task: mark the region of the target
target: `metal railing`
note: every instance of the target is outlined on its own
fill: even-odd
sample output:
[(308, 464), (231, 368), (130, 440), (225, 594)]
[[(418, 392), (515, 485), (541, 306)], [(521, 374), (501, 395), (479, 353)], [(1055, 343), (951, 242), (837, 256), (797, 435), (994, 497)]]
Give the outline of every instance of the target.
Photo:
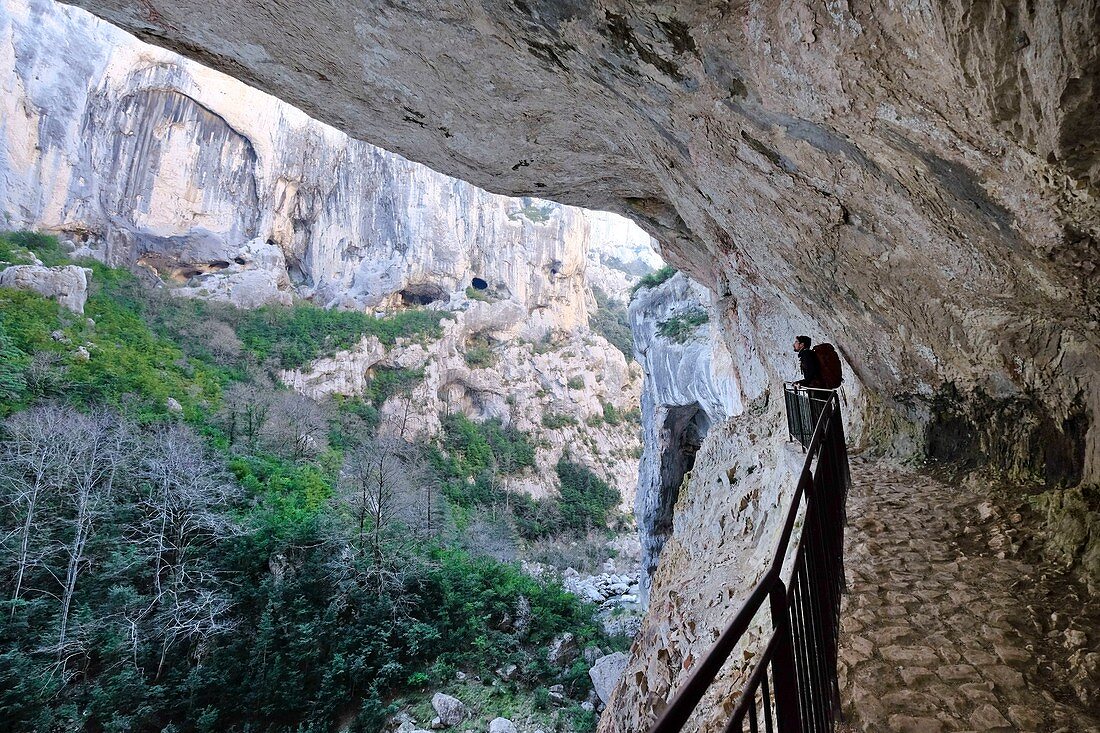
[(785, 383), (784, 388), (784, 394), (788, 428), (790, 439), (799, 442), (804, 450), (808, 448), (812, 435), (823, 410), (830, 397), (835, 394), (835, 390), (809, 387), (796, 386), (792, 383)]
[[(844, 588), (843, 561), (843, 532), (850, 475), (838, 397), (832, 390), (822, 398), (813, 429), (804, 447), (808, 453), (769, 568), (704, 658), (700, 660), (649, 733), (671, 733), (681, 731), (737, 645), (767, 601), (773, 630), (751, 671), (724, 731), (776, 731), (780, 733), (831, 732), (840, 714), (837, 662), (840, 599)], [(781, 577), (799, 514), (805, 518), (794, 549), (789, 580)]]

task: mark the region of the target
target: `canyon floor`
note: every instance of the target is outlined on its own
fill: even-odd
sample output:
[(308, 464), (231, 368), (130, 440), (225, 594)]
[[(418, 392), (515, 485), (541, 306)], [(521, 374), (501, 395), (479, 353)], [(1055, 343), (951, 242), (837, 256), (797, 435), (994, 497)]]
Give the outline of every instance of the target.
[(935, 733), (954, 731), (1021, 731), (1079, 733), (1100, 731), (1097, 688), (1097, 612), (1080, 599), (1089, 597), (1061, 571), (1030, 558), (1026, 549), (1014, 553), (1017, 518), (990, 501), (988, 496), (955, 482), (857, 457), (852, 460), (853, 487), (849, 500), (846, 561), (849, 589), (842, 612), (840, 683), (848, 730)]

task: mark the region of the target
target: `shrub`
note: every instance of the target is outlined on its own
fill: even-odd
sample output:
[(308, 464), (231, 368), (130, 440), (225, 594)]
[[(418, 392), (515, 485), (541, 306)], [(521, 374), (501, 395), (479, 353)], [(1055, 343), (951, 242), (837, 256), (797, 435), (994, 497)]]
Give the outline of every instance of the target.
[(567, 384), (568, 388), (573, 389), (580, 389), (584, 388), (585, 384), (583, 377), (578, 375), (578, 376), (571, 377), (567, 380)]
[(377, 407), (381, 407), (391, 396), (404, 393), (409, 394), (413, 388), (423, 380), (424, 374), (422, 369), (383, 367), (374, 367), (362, 399)]
[(590, 319), (590, 324), (593, 329), (624, 354), (628, 360), (633, 358), (633, 338), (627, 309), (617, 301), (610, 299), (602, 289), (594, 286), (592, 290), (595, 298), (597, 307)]
[(576, 425), (577, 421), (573, 416), (566, 413), (547, 412), (542, 415), (541, 422), (543, 426), (549, 429), (559, 429), (567, 426)]
[(497, 356), (488, 345), (480, 344), (468, 347), (464, 356), (466, 364), (472, 368), (487, 368), (496, 364), (497, 360)]
[(671, 317), (659, 323), (657, 329), (660, 335), (676, 343), (683, 343), (688, 340), (698, 327), (708, 323), (709, 317), (705, 310), (694, 308)]
[[(0, 288), (0, 323), (10, 340), (10, 344), (28, 360), (38, 353), (57, 354), (57, 364), (65, 369), (70, 386), (66, 393), (69, 399), (80, 404), (104, 403), (121, 410), (144, 424), (170, 417), (167, 402), (169, 396), (182, 404), (186, 418), (192, 422), (200, 420), (204, 405), (216, 405), (220, 392), (219, 380), (214, 373), (202, 365), (189, 362), (176, 344), (154, 332), (142, 318), (137, 281), (130, 273), (105, 267), (97, 263), (88, 263), (96, 270), (84, 314), (94, 320), (94, 326), (36, 293)], [(87, 361), (74, 357), (76, 346), (86, 344), (91, 356)], [(62, 341), (55, 341), (50, 335), (56, 331), (61, 331)]]
[(511, 427), (506, 427), (497, 419), (477, 423), (458, 413), (445, 416), (442, 421), (442, 444), (448, 455), (445, 460), (441, 453), (436, 459), (437, 466), (447, 478), (467, 480), (472, 478), (477, 479), (493, 469), (505, 474), (515, 474), (534, 464), (534, 448), (525, 434)]
[(67, 264), (69, 260), (57, 237), (30, 231), (13, 231), (11, 232), (0, 232), (0, 263), (13, 264), (33, 264), (32, 252), (46, 266), (57, 266)]
[(637, 294), (640, 290), (648, 288), (654, 288), (662, 284), (675, 275), (678, 271), (670, 265), (665, 265), (658, 270), (643, 277), (633, 286), (631, 291), (632, 297)]
[(563, 527), (577, 531), (586, 531), (607, 526), (609, 512), (618, 505), (621, 499), (617, 491), (584, 465), (561, 459), (555, 467), (561, 485), (560, 496), (562, 523)]
[(393, 345), (398, 337), (429, 339), (439, 339), (442, 335), (441, 321), (450, 314), (430, 309), (410, 309), (380, 318), (368, 313), (321, 308), (300, 302), (293, 306), (271, 305), (240, 313), (237, 333), (244, 347), (262, 362), (270, 359), (285, 369), (298, 368), (321, 356), (350, 348), (365, 336), (373, 335), (386, 345)]
[(603, 403), (603, 421), (610, 425), (617, 426), (622, 422), (622, 416), (615, 406), (610, 403)]

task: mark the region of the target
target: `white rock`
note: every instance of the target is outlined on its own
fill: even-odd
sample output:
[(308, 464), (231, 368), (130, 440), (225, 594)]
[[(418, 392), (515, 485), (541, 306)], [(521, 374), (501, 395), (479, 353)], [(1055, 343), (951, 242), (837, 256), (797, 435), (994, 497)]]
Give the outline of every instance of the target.
[(589, 671), (589, 675), (595, 690), (601, 701), (608, 703), (612, 692), (622, 676), (630, 657), (625, 652), (616, 652), (598, 659)]
[(573, 634), (566, 632), (555, 637), (548, 648), (547, 657), (548, 662), (553, 666), (558, 667), (564, 667), (569, 665), (577, 658), (579, 651), (577, 643)]
[(55, 267), (46, 267), (38, 265), (14, 265), (0, 271), (0, 286), (23, 290), (29, 290), (57, 300), (60, 305), (76, 313), (82, 314), (87, 297), (87, 289), (92, 276), (92, 270), (74, 265)]
[(433, 697), (431, 703), (442, 725), (449, 727), (457, 725), (465, 719), (467, 715), (467, 709), (464, 703), (452, 696), (442, 693), (436, 693)]
[(503, 717), (498, 717), (491, 721), (488, 729), (488, 733), (519, 733), (513, 722)]
[(180, 402), (172, 397), (170, 396), (166, 398), (166, 407), (170, 413), (178, 414), (183, 412), (183, 408)]

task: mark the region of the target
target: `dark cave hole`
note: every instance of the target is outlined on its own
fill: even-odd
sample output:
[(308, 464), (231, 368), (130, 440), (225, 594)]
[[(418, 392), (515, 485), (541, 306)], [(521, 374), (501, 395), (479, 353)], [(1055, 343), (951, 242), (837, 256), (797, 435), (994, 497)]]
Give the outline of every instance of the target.
[(479, 277), (473, 277), (471, 281), (471, 286), (476, 290), (482, 291), (487, 289), (488, 285), (487, 281)]
[[(661, 442), (663, 446), (660, 462), (660, 492), (651, 534), (663, 545), (664, 540), (672, 534), (674, 510), (685, 475), (693, 469), (696, 455), (711, 425), (711, 420), (697, 403), (685, 406), (669, 407), (662, 428)], [(658, 552), (653, 557), (654, 567), (647, 569), (650, 574), (654, 571)]]
[(398, 292), (398, 294), (403, 305), (408, 306), (424, 306), (447, 298), (448, 294), (441, 286), (433, 284), (413, 284)]

